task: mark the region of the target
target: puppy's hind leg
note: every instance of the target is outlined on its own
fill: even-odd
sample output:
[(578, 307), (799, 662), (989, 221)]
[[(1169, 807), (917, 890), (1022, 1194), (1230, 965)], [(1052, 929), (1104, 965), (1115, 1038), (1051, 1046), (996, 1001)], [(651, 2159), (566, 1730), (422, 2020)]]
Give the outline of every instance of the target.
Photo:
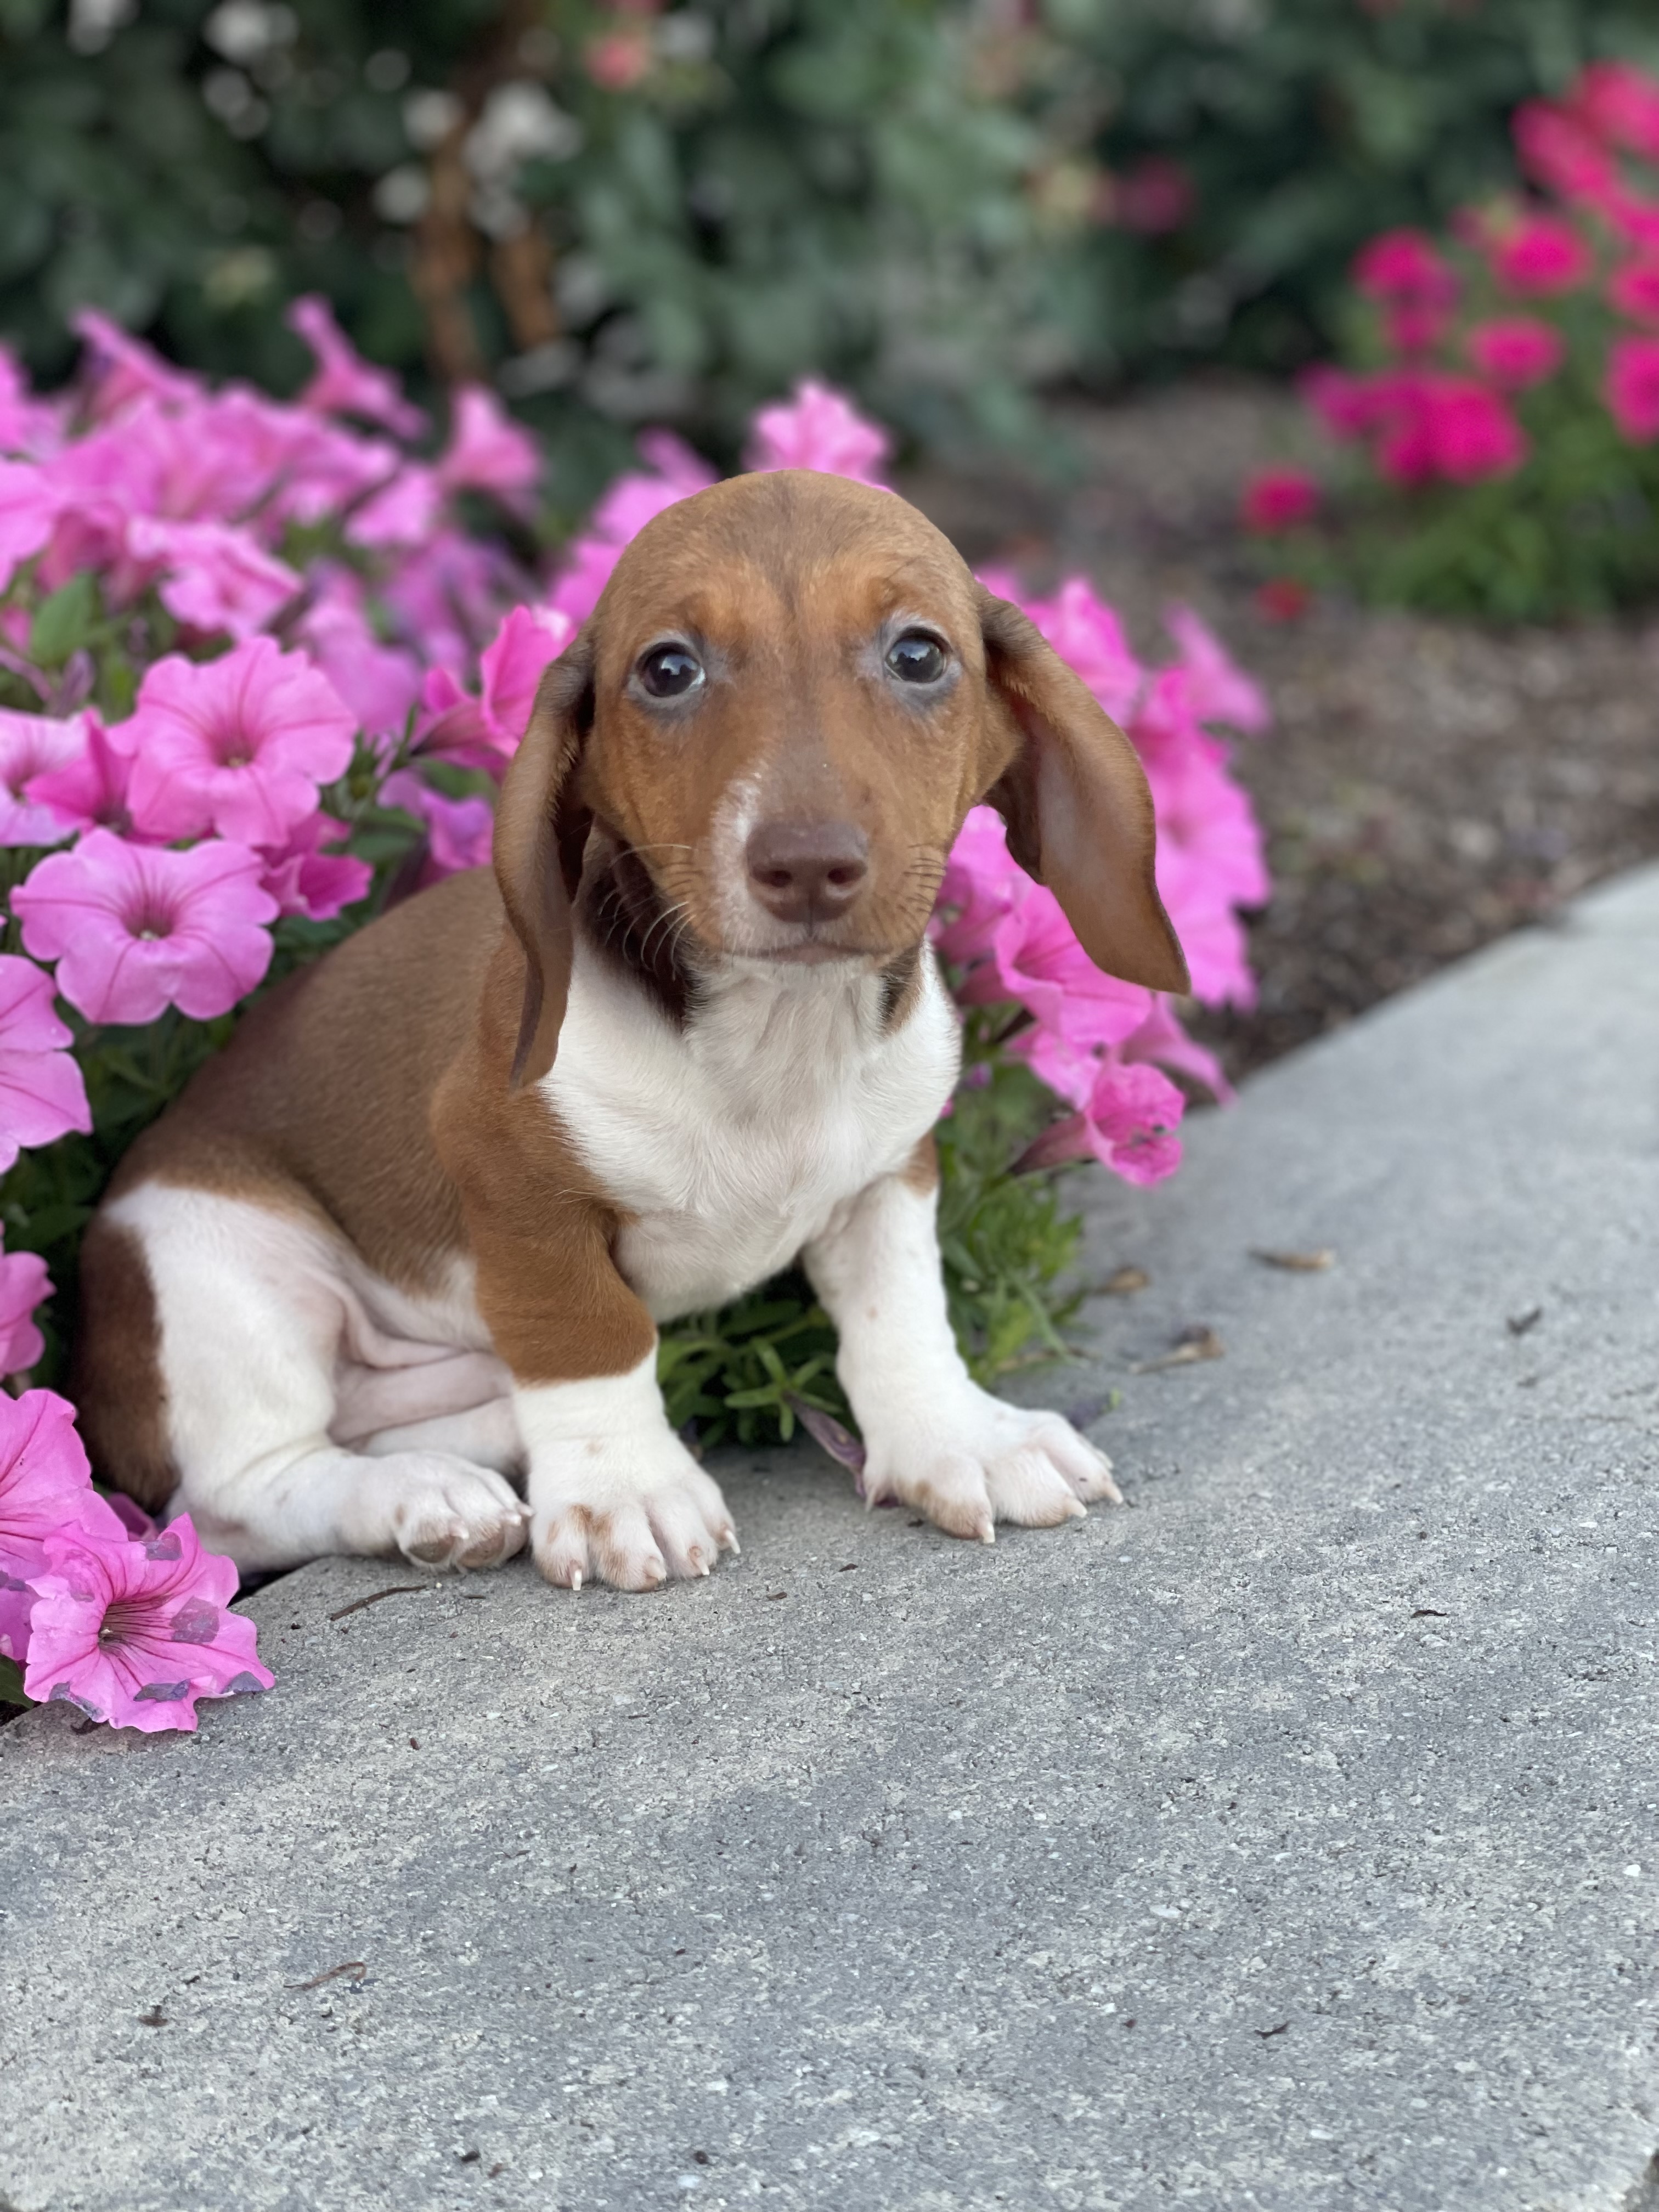
[[(523, 1545), (526, 1511), (502, 1475), (450, 1452), (416, 1449), (370, 1458), (331, 1441), (337, 1364), (348, 1311), (338, 1249), (319, 1226), (268, 1206), (203, 1191), (149, 1183), (123, 1194), (103, 1215), (108, 1228), (131, 1236), (141, 1249), (155, 1296), (162, 1423), (178, 1483), (170, 1510), (189, 1511), (204, 1541), (247, 1569), (283, 1567), (330, 1553), (404, 1556), (429, 1567), (494, 1565)], [(88, 1316), (95, 1359), (97, 1316)]]

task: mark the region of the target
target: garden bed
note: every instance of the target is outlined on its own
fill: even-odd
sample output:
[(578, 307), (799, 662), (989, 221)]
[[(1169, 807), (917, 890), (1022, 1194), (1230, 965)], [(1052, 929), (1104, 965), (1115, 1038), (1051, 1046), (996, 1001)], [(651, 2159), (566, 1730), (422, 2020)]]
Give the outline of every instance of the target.
[(902, 485), (978, 562), (1012, 563), (1036, 590), (1081, 567), (1143, 640), (1170, 599), (1191, 602), (1268, 689), (1278, 720), (1272, 734), (1237, 748), (1234, 770), (1250, 790), (1267, 831), (1274, 896), (1249, 929), (1261, 1000), (1253, 1012), (1204, 1016), (1194, 1024), (1237, 1078), (1522, 923), (1545, 917), (1587, 885), (1659, 853), (1659, 619), (1504, 632), (1320, 599), (1295, 621), (1272, 621), (1258, 605), (1259, 556), (1235, 524), (1240, 484), (1267, 455), (1304, 456), (1309, 435), (1304, 410), (1286, 392), (1231, 379), (1194, 378), (1180, 387), (1107, 408), (1069, 408), (1060, 417), (1083, 458), (1073, 487), (1060, 493), (1000, 471), (927, 471)]

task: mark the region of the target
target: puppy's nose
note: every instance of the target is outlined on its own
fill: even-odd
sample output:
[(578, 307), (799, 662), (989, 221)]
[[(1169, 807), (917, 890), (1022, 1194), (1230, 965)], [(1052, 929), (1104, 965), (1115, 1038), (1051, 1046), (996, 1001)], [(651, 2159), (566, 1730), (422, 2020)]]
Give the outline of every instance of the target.
[(864, 831), (850, 822), (763, 823), (751, 833), (745, 850), (750, 882), (757, 898), (781, 921), (799, 923), (831, 920), (852, 904), (866, 877), (868, 842)]

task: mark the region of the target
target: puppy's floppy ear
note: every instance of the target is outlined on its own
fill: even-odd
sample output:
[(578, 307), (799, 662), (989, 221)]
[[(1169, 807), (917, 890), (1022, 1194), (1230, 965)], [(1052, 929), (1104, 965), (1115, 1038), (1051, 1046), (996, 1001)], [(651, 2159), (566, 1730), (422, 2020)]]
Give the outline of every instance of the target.
[(1012, 723), (1018, 750), (984, 795), (1005, 818), (1012, 856), (1030, 875), (1051, 887), (1085, 950), (1103, 971), (1147, 988), (1182, 994), (1189, 986), (1186, 961), (1155, 886), (1155, 813), (1146, 779), (1133, 745), (1022, 611), (980, 587), (980, 609), (991, 715), (1003, 724), (996, 757), (1006, 759), (1007, 724)]
[(493, 866), (507, 918), (526, 956), (526, 980), (520, 1031), (509, 1079), (514, 1088), (540, 1080), (553, 1065), (568, 993), (573, 950), (572, 901), (578, 885), (591, 814), (574, 802), (575, 770), (593, 715), (594, 636), (592, 623), (586, 624), (540, 679), (530, 724), (505, 776), (495, 823)]

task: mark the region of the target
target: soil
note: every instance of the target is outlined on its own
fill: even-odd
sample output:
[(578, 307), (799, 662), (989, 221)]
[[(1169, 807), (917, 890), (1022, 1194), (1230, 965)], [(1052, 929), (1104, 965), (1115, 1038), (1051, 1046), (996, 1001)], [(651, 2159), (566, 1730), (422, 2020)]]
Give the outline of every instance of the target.
[(1159, 611), (1173, 600), (1193, 605), (1270, 693), (1276, 724), (1267, 736), (1237, 742), (1235, 761), (1267, 830), (1274, 896), (1249, 927), (1261, 995), (1253, 1012), (1203, 1015), (1192, 1024), (1238, 1077), (1522, 923), (1543, 920), (1587, 885), (1659, 854), (1659, 608), (1642, 621), (1498, 631), (1320, 599), (1296, 620), (1273, 620), (1257, 603), (1261, 555), (1235, 525), (1239, 484), (1263, 461), (1305, 454), (1307, 434), (1296, 403), (1277, 389), (1198, 379), (1115, 407), (1062, 410), (1080, 464), (1064, 489), (995, 470), (919, 472), (902, 485), (975, 562), (1010, 564), (1038, 592), (1081, 570), (1118, 609), (1143, 656), (1160, 653)]

